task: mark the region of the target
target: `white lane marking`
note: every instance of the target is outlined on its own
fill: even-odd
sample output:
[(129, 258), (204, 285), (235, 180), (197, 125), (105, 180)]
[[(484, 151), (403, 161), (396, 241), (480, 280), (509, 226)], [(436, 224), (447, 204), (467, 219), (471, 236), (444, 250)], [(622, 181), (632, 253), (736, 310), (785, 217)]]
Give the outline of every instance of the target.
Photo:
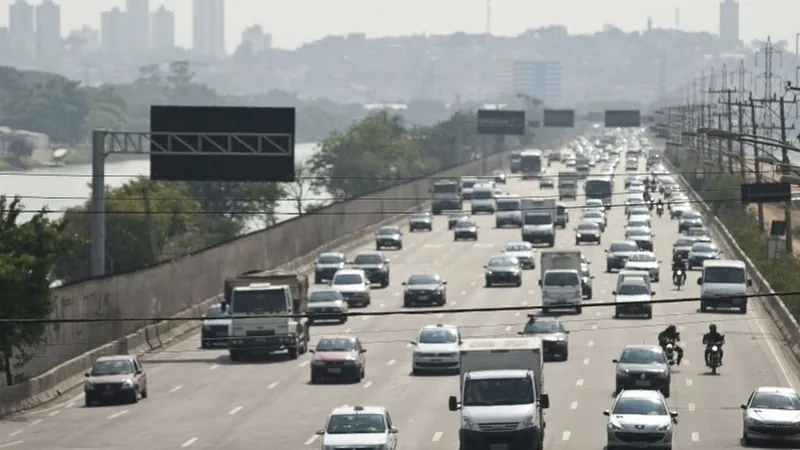
[(685, 358), (682, 362), (683, 365), (690, 365), (690, 360), (686, 359)]
[(297, 365), (300, 367), (305, 367), (309, 365), (309, 361), (304, 361), (300, 363)]
[(684, 331), (684, 327), (683, 325), (679, 325), (678, 324), (677, 329), (679, 332), (683, 332)]
[(129, 410), (123, 410), (112, 414), (107, 417), (108, 420), (112, 420), (119, 417), (123, 416), (129, 413)]
[(454, 302), (449, 302), (451, 307), (453, 307), (457, 305), (457, 302), (453, 301)]
[(436, 315), (437, 318), (441, 318), (444, 316), (442, 315), (444, 314), (440, 313)]
[(31, 422), (29, 426), (34, 426), (39, 424), (43, 422), (43, 419), (37, 419), (32, 422)]
[(278, 382), (274, 382), (270, 384), (267, 388), (268, 389), (272, 389), (276, 387), (279, 383)]
[(597, 326), (596, 324), (592, 326), (592, 330), (597, 330), (598, 328), (598, 324)]
[(583, 364), (585, 365), (588, 365), (590, 362), (590, 358), (586, 358), (583, 360)]
[(505, 329), (506, 332), (509, 332), (511, 330), (511, 326), (506, 326)]
[(578, 379), (575, 385), (578, 387), (580, 387), (584, 385), (584, 380), (582, 379)]
[(440, 441), (443, 435), (444, 434), (440, 431), (436, 431), (438, 432), (435, 432), (432, 438), (432, 442), (436, 442)]
[(351, 333), (352, 331), (352, 329), (351, 328), (347, 328), (345, 331), (345, 333)]
[(0, 445), (0, 448), (6, 448), (18, 445), (23, 443), (25, 441), (19, 440), (17, 441), (15, 441)]
[(790, 376), (790, 372), (787, 368), (781, 356), (772, 341), (771, 336), (767, 334), (767, 330), (761, 325), (760, 321), (756, 319), (755, 323), (759, 330), (762, 336), (766, 336), (765, 340), (767, 345), (770, 350), (782, 373), (787, 382), (792, 388), (797, 389), (797, 388), (794, 382), (794, 378)]
[(407, 343), (406, 346), (408, 348), (412, 347), (412, 344), (411, 343)]
[(75, 404), (74, 402), (70, 402), (65, 405), (65, 408), (70, 408), (74, 406)]
[(395, 291), (394, 296), (400, 296), (401, 293), (400, 292), (396, 292)]
[(529, 296), (530, 295), (532, 295), (535, 293), (533, 292), (535, 291), (532, 290), (528, 291)]
[(601, 312), (597, 311), (599, 312), (596, 312), (596, 317), (601, 317)]
[(693, 386), (693, 382), (692, 379), (686, 379), (685, 382), (686, 387), (691, 387)]
[(422, 247), (427, 248), (443, 248), (444, 246), (444, 244), (426, 244)]
[(386, 305), (384, 304), (380, 304), (379, 307), (381, 308), (385, 308)]
[(521, 315), (520, 312), (516, 312), (515, 315), (515, 317), (519, 317)]
[(689, 404), (688, 402), (688, 411), (693, 412), (696, 410), (696, 406), (695, 404), (690, 402)]
[(467, 291), (461, 291), (461, 295), (467, 295)]
[(394, 364), (395, 364), (396, 360), (394, 359), (388, 361), (387, 365), (390, 366)]
[(692, 442), (699, 442), (700, 438), (699, 433), (697, 432), (692, 432), (691, 436)]
[(9, 434), (10, 437), (13, 437), (18, 435), (24, 432), (24, 430), (23, 429), (19, 429)]
[(472, 281), (471, 284), (471, 286), (475, 286), (477, 283), (476, 281)]
[(168, 391), (169, 394), (174, 393), (182, 389), (182, 385), (179, 385), (174, 387)]
[(576, 401), (572, 401), (570, 405), (570, 410), (576, 410), (578, 406), (578, 402)]
[(190, 446), (194, 444), (198, 439), (197, 437), (193, 437), (189, 439), (182, 444), (181, 447), (185, 448)]
[(594, 341), (589, 341), (588, 345), (589, 347), (593, 347), (595, 345)]
[(370, 387), (370, 385), (371, 387), (373, 383), (372, 381), (368, 381), (364, 384), (363, 388), (364, 387), (365, 389)]
[(310, 445), (316, 441), (319, 436), (317, 435), (313, 435), (313, 436), (306, 440), (304, 444), (305, 445), (307, 446)]
[(242, 410), (242, 406), (238, 406), (236, 407), (230, 411), (229, 410), (229, 415), (234, 415), (240, 411)]
[(526, 301), (524, 301), (520, 304), (523, 306), (527, 306), (528, 304), (528, 302)]
[(571, 431), (567, 430), (562, 433), (562, 441), (569, 441), (569, 440), (571, 436)]
[(364, 321), (368, 320), (370, 316), (362, 316), (362, 321)]
[(212, 364), (209, 366), (209, 370), (216, 370), (219, 366), (216, 364)]
[(58, 410), (55, 410), (48, 414), (49, 417), (52, 417), (57, 415), (62, 411)]

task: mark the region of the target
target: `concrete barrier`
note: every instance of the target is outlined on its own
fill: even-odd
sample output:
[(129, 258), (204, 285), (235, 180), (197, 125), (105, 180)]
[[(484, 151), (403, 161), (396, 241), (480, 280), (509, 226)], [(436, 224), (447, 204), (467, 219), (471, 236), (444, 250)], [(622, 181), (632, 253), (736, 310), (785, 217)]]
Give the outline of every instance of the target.
[[(682, 175), (676, 175), (676, 178), (688, 194), (703, 215), (706, 224), (715, 236), (721, 238), (724, 249), (731, 258), (743, 261), (746, 264), (750, 277), (754, 283), (750, 293), (762, 295), (752, 300), (760, 304), (769, 315), (777, 327), (785, 344), (791, 349), (796, 358), (800, 361), (800, 326), (780, 297), (774, 294), (774, 290), (752, 261), (736, 242), (736, 240), (703, 200)], [(674, 168), (669, 162), (665, 160), (665, 165), (675, 174)]]
[[(314, 214), (299, 217), (172, 262), (130, 273), (91, 280), (57, 289), (55, 294), (56, 318), (116, 318), (201, 317), (208, 307), (219, 300), (224, 279), (252, 269), (281, 267), (287, 270), (309, 269), (319, 252), (335, 250), (345, 251), (371, 239), (376, 229), (384, 224), (398, 221), (427, 203), (430, 178), (423, 178), (357, 198), (333, 204)], [(201, 325), (198, 321), (161, 321), (157, 323), (129, 320), (108, 322), (54, 324), (47, 332), (47, 343), (35, 354), (32, 366), (43, 368), (36, 377), (12, 386), (0, 388), (0, 415), (31, 408), (51, 400), (81, 383), (85, 372), (98, 356), (123, 353), (144, 353), (164, 346)], [(502, 167), (508, 154), (501, 153), (438, 173), (433, 177), (455, 177), (480, 174)], [(547, 143), (555, 147), (563, 140)]]

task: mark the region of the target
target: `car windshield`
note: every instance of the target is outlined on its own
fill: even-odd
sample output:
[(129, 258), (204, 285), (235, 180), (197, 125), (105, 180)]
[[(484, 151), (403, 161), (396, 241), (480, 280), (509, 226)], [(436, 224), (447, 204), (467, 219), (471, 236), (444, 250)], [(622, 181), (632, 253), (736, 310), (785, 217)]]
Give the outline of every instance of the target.
[(319, 341), (315, 349), (316, 352), (348, 352), (356, 350), (356, 343), (353, 339), (341, 338), (326, 338)]
[(664, 355), (662, 352), (651, 349), (641, 348), (629, 348), (624, 350), (619, 361), (624, 364), (666, 364), (666, 360)]
[(354, 285), (363, 284), (363, 279), (361, 275), (355, 274), (342, 274), (340, 275), (336, 275), (332, 283), (334, 285)]
[(413, 214), (411, 217), (411, 219), (416, 220), (426, 220), (430, 217), (426, 214), (423, 213), (419, 214)]
[(392, 235), (399, 234), (399, 229), (395, 228), (384, 227), (379, 229), (378, 232), (379, 235)]
[(489, 261), (488, 265), (492, 267), (502, 267), (517, 266), (518, 262), (515, 258), (500, 258), (493, 258)]
[(128, 360), (113, 360), (111, 361), (99, 361), (95, 363), (90, 374), (92, 376), (108, 376), (130, 374), (134, 373), (134, 367), (132, 361)]
[(530, 213), (525, 215), (524, 221), (525, 225), (548, 225), (552, 223), (552, 218), (549, 214), (537, 213)]
[(663, 402), (656, 399), (629, 397), (624, 398), (623, 396), (616, 404), (612, 413), (614, 415), (637, 415), (660, 416), (664, 416), (668, 415), (667, 409)]
[(716, 251), (716, 248), (712, 245), (714, 244), (704, 243), (694, 243), (692, 246), (691, 251), (696, 252), (707, 253)]
[(429, 275), (422, 274), (418, 275), (414, 275), (410, 276), (407, 282), (407, 285), (428, 285), (439, 284), (439, 281), (435, 275)]
[(458, 336), (453, 330), (447, 329), (425, 329), (421, 331), (419, 338), (419, 343), (435, 344), (452, 343), (456, 343), (458, 340)]
[(629, 261), (648, 262), (655, 262), (656, 258), (654, 254), (648, 253), (639, 253), (632, 255), (629, 257)]
[(595, 223), (582, 223), (576, 228), (580, 231), (590, 231), (599, 229), (599, 225)]
[(636, 228), (638, 229), (629, 229), (626, 233), (630, 236), (642, 236), (649, 235), (649, 234), (648, 230), (640, 228)]
[(463, 406), (488, 406), (511, 405), (528, 405), (534, 403), (534, 389), (530, 378), (494, 378), (490, 379), (467, 379), (464, 388)]
[(530, 321), (526, 324), (524, 329), (524, 333), (532, 334), (547, 333), (560, 333), (564, 331), (563, 325), (559, 322), (553, 321), (540, 321)]
[(326, 434), (376, 434), (385, 433), (387, 428), (383, 415), (379, 414), (361, 413), (353, 414), (337, 414), (330, 417), (326, 430)]
[(497, 202), (497, 211), (519, 211), (521, 207), (521, 200), (501, 200)]
[(689, 239), (680, 239), (675, 242), (674, 247), (690, 247), (693, 245), (694, 241)]
[(701, 218), (700, 214), (694, 211), (685, 211), (681, 213), (681, 219), (697, 219)]
[(787, 410), (796, 411), (800, 410), (800, 399), (797, 394), (783, 393), (774, 393), (760, 392), (755, 394), (750, 404), (750, 408), (757, 409), (782, 410)]
[(462, 220), (457, 223), (457, 228), (471, 228), (475, 226), (474, 222), (466, 220)]
[(746, 282), (745, 270), (737, 267), (705, 267), (703, 273), (704, 283), (742, 284)]
[(381, 264), (383, 261), (381, 255), (377, 254), (361, 254), (357, 255), (354, 261), (354, 264)]
[(342, 256), (336, 255), (322, 255), (317, 260), (318, 264), (339, 264), (344, 262), (344, 258)]
[(477, 180), (462, 180), (461, 183), (462, 188), (464, 188), (471, 189), (477, 182)]
[(509, 252), (522, 252), (531, 251), (531, 249), (528, 245), (522, 244), (508, 244), (505, 250)]
[(214, 319), (223, 317), (226, 315), (224, 311), (221, 306), (212, 306), (207, 312), (205, 317), (208, 319)]
[(624, 242), (620, 242), (618, 243), (612, 243), (610, 247), (610, 252), (614, 253), (615, 252), (627, 252), (639, 250), (637, 244)]
[(318, 291), (310, 293), (308, 299), (309, 303), (320, 302), (329, 302), (343, 299), (342, 294), (337, 291)]
[(648, 226), (647, 222), (643, 221), (629, 221), (627, 225), (628, 228), (647, 228)]
[(620, 286), (617, 292), (618, 295), (650, 295), (650, 290), (646, 285), (642, 284), (624, 284)]
[(549, 271), (545, 273), (543, 284), (546, 286), (575, 286), (579, 284), (579, 278), (577, 273), (573, 272), (565, 272)]
[(601, 212), (597, 211), (586, 211), (588, 212), (584, 213), (584, 218), (603, 218), (603, 214)]

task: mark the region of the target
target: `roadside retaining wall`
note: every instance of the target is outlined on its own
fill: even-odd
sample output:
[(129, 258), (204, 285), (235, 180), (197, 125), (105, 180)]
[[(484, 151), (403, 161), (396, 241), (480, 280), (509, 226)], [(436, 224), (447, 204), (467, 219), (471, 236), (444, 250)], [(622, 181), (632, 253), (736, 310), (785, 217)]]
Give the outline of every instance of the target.
[[(424, 178), (353, 199), (333, 204), (312, 214), (304, 215), (172, 262), (131, 273), (91, 280), (57, 289), (54, 295), (57, 318), (95, 319), (161, 317), (200, 317), (210, 305), (218, 301), (225, 278), (253, 269), (283, 268), (291, 271), (310, 267), (318, 253), (335, 249), (344, 250), (370, 238), (379, 226), (402, 219), (408, 212), (420, 209), (428, 201), (431, 178)], [(37, 374), (34, 378), (12, 386), (0, 388), (0, 416), (43, 404), (80, 384), (84, 373), (100, 355), (125, 353), (143, 353), (163, 346), (180, 336), (195, 330), (202, 324), (198, 321), (117, 321), (54, 324), (47, 332), (47, 344), (41, 346), (26, 368), (26, 372)], [(508, 153), (501, 153), (438, 173), (432, 177), (457, 177), (487, 173), (504, 165)], [(566, 140), (546, 143), (554, 146)]]

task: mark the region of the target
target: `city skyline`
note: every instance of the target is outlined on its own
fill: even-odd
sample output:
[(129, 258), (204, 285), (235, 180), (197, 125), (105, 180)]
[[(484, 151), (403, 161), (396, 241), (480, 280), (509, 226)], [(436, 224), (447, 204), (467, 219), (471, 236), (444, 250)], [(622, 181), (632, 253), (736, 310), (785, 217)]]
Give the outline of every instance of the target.
[[(447, 34), (459, 31), (474, 33), (486, 32), (486, 0), (406, 0), (402, 3), (376, 0), (299, 0), (277, 7), (268, 2), (257, 5), (245, 0), (227, 0), (225, 10), (225, 50), (230, 54), (240, 42), (243, 30), (254, 25), (261, 25), (266, 33), (271, 34), (273, 45), (280, 48), (292, 48), (331, 34), (364, 33), (370, 37), (417, 34)], [(543, 10), (540, 5), (524, 0), (494, 0), (492, 4), (492, 35), (515, 35), (529, 28), (557, 24), (565, 25), (571, 33), (590, 33), (602, 29), (604, 24), (611, 24), (626, 31), (646, 29), (648, 17), (652, 18), (654, 28), (674, 28), (676, 9), (680, 12), (680, 29), (687, 31), (703, 31), (719, 34), (719, 0), (673, 0), (669, 2), (654, 0), (606, 0), (602, 2), (583, 0), (563, 0)], [(746, 41), (771, 35), (774, 40), (787, 40), (793, 49), (798, 28), (791, 19), (800, 15), (800, 0), (740, 0), (741, 38)], [(124, 9), (127, 0), (57, 0), (62, 16), (62, 36), (85, 25), (99, 30), (101, 12), (117, 7)], [(175, 14), (176, 45), (191, 49), (193, 38), (193, 19), (192, 0), (149, 0), (151, 13), (163, 5)], [(0, 0), (0, 26), (7, 26), (10, 0)], [(42, 0), (33, 0), (31, 4), (38, 5)], [(298, 21), (308, 25), (297, 26)], [(575, 10), (583, 13), (575, 16)]]

